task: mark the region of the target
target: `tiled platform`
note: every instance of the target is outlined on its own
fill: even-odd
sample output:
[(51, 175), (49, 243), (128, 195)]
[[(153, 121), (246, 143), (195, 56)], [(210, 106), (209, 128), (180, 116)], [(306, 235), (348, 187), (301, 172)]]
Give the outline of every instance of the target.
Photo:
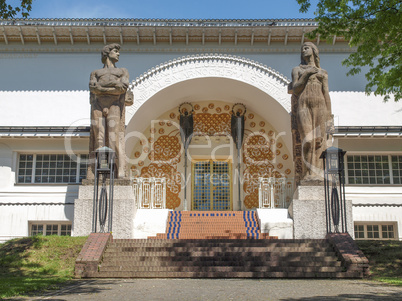
[(264, 239), (275, 238), (261, 233), (258, 224), (255, 211), (172, 211), (169, 215), (167, 229), (167, 233), (163, 233), (159, 234), (155, 237), (149, 237), (149, 239)]

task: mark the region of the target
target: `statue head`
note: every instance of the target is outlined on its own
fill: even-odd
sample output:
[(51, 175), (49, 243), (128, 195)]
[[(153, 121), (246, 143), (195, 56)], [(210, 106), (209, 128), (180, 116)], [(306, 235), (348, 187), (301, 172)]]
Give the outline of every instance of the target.
[(109, 56), (110, 52), (114, 49), (120, 50), (120, 45), (116, 43), (111, 44), (107, 45), (102, 49), (101, 56), (102, 57), (101, 59), (103, 64), (107, 63), (106, 62), (106, 60)]
[(314, 62), (317, 68), (320, 68), (320, 64), (319, 51), (317, 47), (314, 43), (310, 42), (306, 42), (302, 45), (301, 50), (301, 63), (302, 65), (306, 65), (308, 63), (304, 60), (303, 53), (303, 49), (306, 45), (307, 46), (311, 47), (313, 54), (314, 58)]

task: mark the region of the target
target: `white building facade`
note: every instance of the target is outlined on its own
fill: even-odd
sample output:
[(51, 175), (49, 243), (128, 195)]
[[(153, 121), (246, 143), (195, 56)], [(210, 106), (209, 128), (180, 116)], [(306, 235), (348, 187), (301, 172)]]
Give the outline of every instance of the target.
[[(135, 105), (126, 108), (126, 155), (131, 177), (166, 178), (166, 208), (174, 210), (253, 210), (260, 207), (259, 177), (283, 178), (290, 182), (294, 175), (290, 112), (290, 96), (287, 92), (291, 70), (300, 63), (300, 46), (307, 40), (306, 33), (318, 25), (312, 20), (204, 20), (190, 21), (178, 20), (33, 20), (0, 21), (3, 31), (0, 37), (0, 56), (2, 69), (0, 89), (1, 118), (0, 123), (0, 241), (37, 234), (74, 235), (74, 203), (78, 196), (79, 185), (86, 176), (89, 140), (90, 110), (88, 85), (90, 72), (101, 67), (100, 51), (105, 44), (121, 43), (121, 56), (117, 66), (128, 68)], [(364, 94), (365, 76), (346, 77), (347, 69), (340, 64), (352, 51), (341, 36), (328, 43), (314, 39), (320, 51), (321, 66), (328, 71), (330, 92), (335, 123), (334, 145), (346, 151), (346, 199), (351, 200), (355, 239), (402, 239), (402, 105), (391, 101), (384, 103), (381, 97), (368, 96)], [(241, 159), (241, 194), (239, 203), (236, 175), (237, 153), (230, 135), (230, 110), (237, 102), (246, 106), (245, 142)], [(195, 134), (189, 149), (187, 188), (184, 196), (184, 162), (178, 125), (179, 105), (190, 102), (195, 112)], [(211, 188), (197, 186), (196, 172), (208, 167), (229, 176), (227, 187), (213, 187), (221, 192), (219, 197), (207, 197)], [(292, 200), (288, 198), (275, 207), (288, 207)]]

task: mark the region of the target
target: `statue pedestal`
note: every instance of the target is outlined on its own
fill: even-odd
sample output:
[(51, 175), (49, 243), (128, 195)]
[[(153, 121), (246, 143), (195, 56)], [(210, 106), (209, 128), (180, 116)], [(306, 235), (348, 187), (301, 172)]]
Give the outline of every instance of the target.
[[(325, 239), (327, 233), (326, 222), (325, 199), (324, 186), (300, 186), (296, 189), (292, 203), (289, 208), (290, 215), (293, 219), (294, 227), (294, 239)], [(352, 204), (351, 200), (346, 200), (346, 207), (347, 229), (349, 234), (353, 237), (353, 229)], [(334, 227), (332, 223), (331, 228), (334, 232)]]
[(294, 231), (294, 239), (324, 239), (326, 235), (325, 200), (324, 187), (322, 186), (298, 186), (294, 195), (293, 201), (289, 209), (291, 215), (293, 219)]
[[(129, 182), (116, 180), (114, 188), (113, 211), (112, 232), (114, 238), (121, 239), (128, 239), (133, 238), (134, 221), (134, 217), (136, 209), (134, 202), (134, 194), (132, 186), (126, 184)], [(84, 184), (80, 186), (79, 191), (78, 199), (75, 200), (74, 213), (73, 236), (88, 236), (92, 231), (93, 207), (93, 198), (94, 190), (93, 181), (87, 180)], [(98, 219), (97, 231), (100, 232), (99, 219)], [(107, 231), (108, 220), (106, 220), (105, 227)]]

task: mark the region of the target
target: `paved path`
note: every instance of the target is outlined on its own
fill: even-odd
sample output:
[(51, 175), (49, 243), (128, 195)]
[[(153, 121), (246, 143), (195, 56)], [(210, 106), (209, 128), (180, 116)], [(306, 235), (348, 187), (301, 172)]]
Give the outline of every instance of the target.
[(341, 300), (365, 301), (370, 300), (386, 301), (393, 300), (402, 300), (402, 287), (398, 287), (360, 280), (287, 280), (265, 279), (261, 280), (231, 279), (106, 279), (104, 280), (80, 280), (64, 287), (58, 291), (54, 291), (44, 296), (12, 300), (44, 300), (71, 301), (75, 300), (84, 301), (88, 300), (103, 301), (115, 300), (119, 301), (134, 300), (161, 300), (165, 301), (172, 300), (209, 300), (213, 301), (220, 300), (280, 300), (284, 301), (307, 300), (319, 301), (324, 300), (336, 301)]

